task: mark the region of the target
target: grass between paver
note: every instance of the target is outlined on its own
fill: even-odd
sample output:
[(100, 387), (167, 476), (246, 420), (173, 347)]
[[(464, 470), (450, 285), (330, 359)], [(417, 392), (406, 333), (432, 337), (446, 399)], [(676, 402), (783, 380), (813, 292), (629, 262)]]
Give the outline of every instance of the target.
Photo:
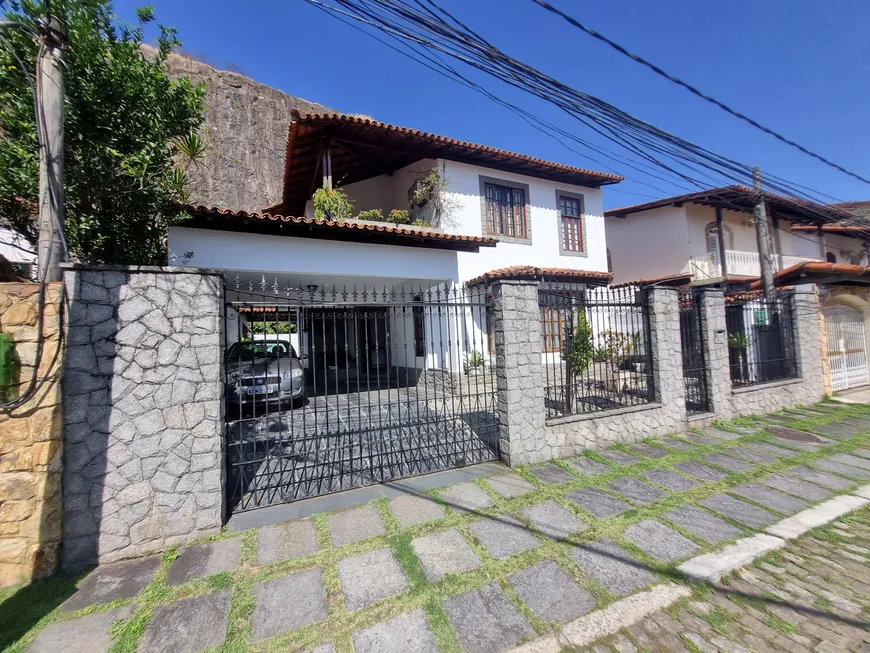
[[(373, 502), (387, 530), (384, 535), (341, 547), (332, 547), (326, 513), (313, 516), (318, 545), (317, 553), (264, 566), (257, 564), (256, 531), (219, 535), (207, 539), (242, 538), (239, 568), (178, 586), (167, 586), (166, 575), (178, 552), (175, 548), (164, 553), (158, 575), (133, 599), (99, 605), (75, 613), (61, 614), (56, 609), (80, 578), (57, 578), (33, 583), (26, 587), (0, 590), (0, 646), (15, 652), (23, 651), (42, 627), (53, 621), (69, 619), (135, 602), (137, 609), (131, 620), (115, 628), (114, 653), (133, 653), (155, 609), (183, 598), (225, 589), (233, 591), (225, 645), (216, 650), (231, 651), (303, 650), (331, 640), (337, 651), (352, 651), (351, 633), (417, 608), (422, 608), (440, 650), (450, 652), (461, 650), (441, 602), (447, 598), (498, 581), (508, 599), (539, 635), (558, 625), (544, 623), (523, 603), (507, 582), (508, 575), (544, 560), (553, 560), (575, 581), (592, 594), (599, 609), (615, 600), (568, 556), (573, 547), (606, 537), (614, 540), (643, 565), (671, 580), (686, 582), (673, 564), (660, 563), (622, 536), (626, 527), (646, 519), (658, 520), (699, 546), (698, 554), (726, 545), (728, 541), (711, 545), (663, 516), (666, 511), (733, 488), (838, 453), (847, 453), (870, 441), (870, 424), (864, 432), (842, 441), (829, 437), (831, 445), (812, 452), (792, 448), (793, 454), (766, 464), (754, 464), (747, 472), (731, 473), (719, 482), (702, 482), (690, 491), (670, 493), (649, 505), (635, 507), (613, 518), (597, 520), (564, 496), (590, 486), (625, 500), (607, 487), (615, 479), (628, 475), (654, 486), (643, 474), (658, 467), (681, 473), (672, 466), (753, 442), (774, 442), (774, 437), (757, 430), (774, 423), (759, 416), (714, 423), (716, 428), (742, 434), (737, 440), (724, 440), (683, 451), (671, 450), (655, 439), (643, 440), (668, 452), (663, 458), (649, 459), (621, 444), (613, 447), (639, 457), (639, 462), (620, 468), (593, 451), (583, 453), (611, 468), (598, 476), (582, 476), (565, 460), (552, 461), (572, 474), (574, 481), (548, 486), (530, 471), (534, 466), (519, 466), (512, 470), (537, 488), (527, 495), (505, 500), (482, 478), (473, 481), (493, 500), (493, 505), (470, 514), (453, 511), (436, 489), (427, 493), (446, 508), (446, 517), (402, 529), (384, 498)], [(248, 643), (254, 606), (253, 589), (256, 584), (315, 566), (323, 570), (328, 619), (257, 644)], [(338, 560), (390, 546), (411, 586), (407, 591), (351, 613), (344, 605), (337, 569)], [(411, 545), (412, 539), (451, 528), (459, 530), (482, 562), (479, 568), (429, 583)], [(484, 516), (510, 515), (535, 533), (539, 547), (502, 560), (494, 560), (469, 530), (470, 523)], [(589, 524), (589, 528), (561, 542), (546, 538), (524, 517), (521, 508), (552, 499)], [(813, 415), (795, 410), (779, 414), (795, 421), (787, 426), (808, 430), (852, 416), (870, 418), (870, 406), (824, 403), (825, 414)], [(713, 610), (704, 617), (715, 628), (725, 628), (727, 615)], [(825, 542), (844, 537), (833, 529), (821, 529), (816, 536)], [(716, 515), (737, 527), (742, 536), (754, 531), (727, 517)], [(690, 433), (671, 437), (694, 444)], [(775, 630), (787, 628), (772, 619), (769, 626)], [(852, 488), (863, 483), (852, 478)], [(775, 442), (780, 448), (789, 448), (784, 442)]]

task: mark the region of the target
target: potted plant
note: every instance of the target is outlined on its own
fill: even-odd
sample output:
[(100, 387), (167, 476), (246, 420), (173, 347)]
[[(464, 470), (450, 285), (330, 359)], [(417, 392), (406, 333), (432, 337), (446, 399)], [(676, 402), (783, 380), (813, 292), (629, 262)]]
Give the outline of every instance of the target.
[(476, 376), (482, 373), (485, 365), (485, 359), (482, 353), (476, 350), (466, 354), (466, 358), (464, 364), (464, 370), (466, 375), (472, 376)]

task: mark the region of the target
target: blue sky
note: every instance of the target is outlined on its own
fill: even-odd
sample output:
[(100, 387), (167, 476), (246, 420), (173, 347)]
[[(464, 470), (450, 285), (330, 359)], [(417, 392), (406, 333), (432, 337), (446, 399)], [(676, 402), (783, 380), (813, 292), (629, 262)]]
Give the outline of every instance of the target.
[[(551, 1), (592, 27), (685, 80), (800, 143), (861, 174), (870, 176), (868, 105), (870, 101), (870, 4), (864, 0), (796, 0), (760, 2), (756, 0), (611, 0), (604, 2)], [(595, 154), (576, 154), (532, 128), (511, 112), (407, 59), (300, 0), (259, 0), (247, 3), (228, 0), (151, 0), (159, 22), (176, 27), (187, 51), (203, 54), (216, 64), (231, 61), (252, 78), (286, 92), (346, 112), (578, 166), (623, 174), (628, 180), (605, 191), (605, 206), (612, 207), (683, 192), (678, 186), (639, 175), (622, 164)], [(527, 0), (444, 0), (443, 4), (503, 50), (561, 80), (660, 127), (723, 154), (844, 200), (870, 199), (870, 187), (822, 165), (725, 114), (573, 28)], [(478, 74), (478, 79), (507, 99), (593, 142), (601, 143), (588, 129), (545, 103)], [(120, 18), (132, 19), (139, 1), (114, 0)]]

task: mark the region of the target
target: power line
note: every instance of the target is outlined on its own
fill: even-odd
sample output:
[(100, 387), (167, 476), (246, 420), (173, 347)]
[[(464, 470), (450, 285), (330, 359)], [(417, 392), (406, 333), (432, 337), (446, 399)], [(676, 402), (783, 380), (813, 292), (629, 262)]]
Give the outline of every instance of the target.
[(559, 16), (576, 28), (584, 32), (651, 70), (657, 74), (689, 91), (693, 94), (780, 141), (829, 166), (864, 183), (870, 184), (870, 180), (837, 164), (799, 144), (727, 105), (686, 82), (668, 73), (661, 68), (613, 41), (607, 37), (581, 23), (577, 20), (544, 0), (531, 0), (536, 4)]
[[(640, 159), (697, 188), (735, 184), (749, 186), (752, 168), (676, 136), (630, 115), (595, 97), (573, 88), (502, 52), (431, 0), (413, 0), (422, 10), (415, 9), (411, 4), (394, 0), (333, 0), (333, 5), (317, 0), (305, 1), (377, 29), (414, 47), (444, 54), (520, 90), (541, 98)], [(831, 210), (805, 203), (803, 207), (821, 222), (850, 221), (859, 226), (868, 226), (868, 221), (838, 208), (835, 215)], [(799, 198), (808, 196), (803, 191), (817, 192), (768, 173), (766, 185), (773, 193)], [(810, 202), (823, 203), (811, 197)]]

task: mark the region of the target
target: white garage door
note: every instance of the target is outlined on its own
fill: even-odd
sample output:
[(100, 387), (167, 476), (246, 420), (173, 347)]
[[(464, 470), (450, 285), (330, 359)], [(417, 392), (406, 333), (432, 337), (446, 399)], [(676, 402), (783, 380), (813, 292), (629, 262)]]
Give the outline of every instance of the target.
[(863, 315), (856, 310), (846, 307), (833, 307), (824, 310), (827, 335), (828, 355), (833, 390), (837, 391), (870, 384), (870, 375), (867, 363), (864, 322)]

